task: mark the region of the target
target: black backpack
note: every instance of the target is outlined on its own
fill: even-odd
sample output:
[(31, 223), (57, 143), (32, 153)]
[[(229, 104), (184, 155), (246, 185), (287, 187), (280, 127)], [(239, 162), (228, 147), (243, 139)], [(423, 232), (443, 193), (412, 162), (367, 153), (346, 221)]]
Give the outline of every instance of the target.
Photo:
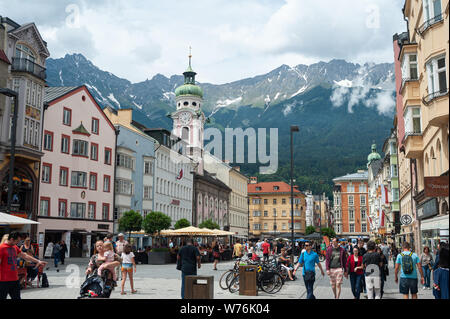
[(42, 288), (46, 288), (50, 286), (49, 285), (48, 279), (46, 273), (43, 273), (41, 279), (42, 277), (42, 281), (41, 286)]

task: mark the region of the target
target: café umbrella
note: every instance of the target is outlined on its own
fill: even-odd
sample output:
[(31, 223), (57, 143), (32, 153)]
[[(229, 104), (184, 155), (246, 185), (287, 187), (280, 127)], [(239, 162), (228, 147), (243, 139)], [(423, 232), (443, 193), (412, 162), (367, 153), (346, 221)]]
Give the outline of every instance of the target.
[(214, 235), (214, 234), (211, 230), (207, 229), (201, 229), (193, 226), (189, 226), (184, 228), (173, 230), (163, 230), (160, 232), (161, 236), (209, 236)]
[(39, 222), (33, 221), (32, 220), (19, 217), (9, 214), (0, 212), (0, 226), (11, 225), (19, 225), (36, 224), (40, 224)]

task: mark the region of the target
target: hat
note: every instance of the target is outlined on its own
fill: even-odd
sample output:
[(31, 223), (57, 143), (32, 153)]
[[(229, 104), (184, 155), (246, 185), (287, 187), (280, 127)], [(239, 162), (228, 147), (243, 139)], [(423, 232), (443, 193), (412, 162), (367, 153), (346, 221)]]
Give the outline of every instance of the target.
[(119, 233), (118, 236), (119, 237), (124, 237), (124, 234), (123, 233)]

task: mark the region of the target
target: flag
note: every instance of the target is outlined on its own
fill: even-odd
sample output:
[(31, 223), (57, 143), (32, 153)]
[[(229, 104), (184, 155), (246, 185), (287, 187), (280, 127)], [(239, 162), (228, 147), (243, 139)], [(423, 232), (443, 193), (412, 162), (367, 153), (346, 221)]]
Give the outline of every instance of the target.
[(176, 178), (177, 180), (181, 180), (183, 176), (183, 169), (181, 169), (178, 176)]
[(386, 186), (383, 185), (381, 188), (382, 203), (386, 204), (390, 203), (388, 201), (387, 190)]
[(384, 227), (384, 223), (385, 215), (384, 211), (383, 211), (380, 206), (379, 217), (379, 227)]
[(370, 216), (368, 215), (367, 214), (367, 219), (368, 219), (370, 224), (370, 228), (373, 228), (372, 220)]

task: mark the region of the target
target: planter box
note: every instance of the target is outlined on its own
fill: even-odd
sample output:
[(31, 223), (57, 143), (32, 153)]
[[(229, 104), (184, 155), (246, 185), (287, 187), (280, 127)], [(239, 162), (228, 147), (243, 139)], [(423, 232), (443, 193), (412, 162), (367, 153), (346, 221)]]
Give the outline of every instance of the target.
[(170, 252), (149, 252), (148, 255), (148, 264), (159, 265), (171, 263), (171, 261)]

